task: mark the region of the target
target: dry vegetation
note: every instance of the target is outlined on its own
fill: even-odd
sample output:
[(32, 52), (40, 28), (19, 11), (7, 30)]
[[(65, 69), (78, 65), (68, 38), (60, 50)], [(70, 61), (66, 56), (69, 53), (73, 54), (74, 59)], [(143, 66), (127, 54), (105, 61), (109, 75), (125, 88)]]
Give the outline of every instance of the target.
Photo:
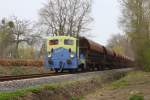
[(3, 66), (37, 66), (38, 67), (43, 66), (43, 60), (36, 60), (26, 59), (28, 60), (24, 59), (0, 59), (0, 65)]
[(0, 66), (0, 76), (9, 75), (20, 75), (33, 74), (48, 73), (50, 72), (50, 70), (43, 68), (45, 67), (41, 67), (27, 66), (29, 67), (23, 66), (7, 66), (3, 67), (5, 66)]
[(7, 75), (21, 75), (30, 74), (34, 74), (47, 73), (51, 71), (43, 67), (44, 63), (43, 60), (35, 60), (27, 59), (29, 60), (21, 59), (0, 59), (0, 76)]

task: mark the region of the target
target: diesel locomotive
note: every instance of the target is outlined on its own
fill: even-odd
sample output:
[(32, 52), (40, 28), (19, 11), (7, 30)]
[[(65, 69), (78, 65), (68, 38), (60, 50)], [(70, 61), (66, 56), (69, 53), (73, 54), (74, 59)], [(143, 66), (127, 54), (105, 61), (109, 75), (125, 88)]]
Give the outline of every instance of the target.
[(131, 67), (132, 65), (133, 60), (130, 58), (119, 54), (95, 42), (84, 37), (80, 37), (78, 40), (77, 38), (70, 36), (49, 36), (47, 39), (47, 50), (45, 60), (45, 66), (50, 69), (56, 72), (61, 72), (65, 70), (71, 71), (75, 71), (80, 70), (80, 71), (97, 70), (112, 69), (116, 68), (120, 68)]

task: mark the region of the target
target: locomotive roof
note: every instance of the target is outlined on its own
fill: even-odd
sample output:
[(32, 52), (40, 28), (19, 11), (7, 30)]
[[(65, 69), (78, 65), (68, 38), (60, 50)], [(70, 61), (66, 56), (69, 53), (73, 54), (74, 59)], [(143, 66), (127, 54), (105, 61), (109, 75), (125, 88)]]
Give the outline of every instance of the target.
[(53, 39), (63, 39), (67, 38), (72, 39), (77, 39), (75, 37), (69, 36), (48, 36), (47, 38), (48, 40)]
[(95, 42), (84, 37), (80, 37), (80, 41), (82, 41), (81, 44), (85, 43), (86, 44), (87, 44), (88, 49), (98, 51), (96, 52), (100, 52), (104, 53), (104, 49), (102, 48), (105, 47)]

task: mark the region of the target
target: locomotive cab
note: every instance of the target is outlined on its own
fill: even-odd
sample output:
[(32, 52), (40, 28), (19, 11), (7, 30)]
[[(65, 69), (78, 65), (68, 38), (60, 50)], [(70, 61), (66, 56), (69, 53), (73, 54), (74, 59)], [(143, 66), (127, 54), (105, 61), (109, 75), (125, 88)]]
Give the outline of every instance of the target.
[(76, 69), (78, 64), (77, 63), (76, 43), (76, 38), (69, 36), (50, 36), (49, 38), (48, 36), (47, 43), (47, 51), (45, 63), (47, 65), (45, 66), (57, 72), (60, 71), (74, 69)]

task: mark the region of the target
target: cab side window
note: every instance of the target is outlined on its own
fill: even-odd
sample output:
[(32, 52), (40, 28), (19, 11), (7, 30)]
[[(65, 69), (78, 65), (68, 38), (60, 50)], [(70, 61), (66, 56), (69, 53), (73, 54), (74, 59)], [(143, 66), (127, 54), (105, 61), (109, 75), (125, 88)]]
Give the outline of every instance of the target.
[(64, 42), (65, 45), (73, 45), (74, 43), (74, 41), (69, 39), (65, 39)]
[(56, 45), (60, 42), (56, 39), (52, 40), (49, 40), (49, 45)]

